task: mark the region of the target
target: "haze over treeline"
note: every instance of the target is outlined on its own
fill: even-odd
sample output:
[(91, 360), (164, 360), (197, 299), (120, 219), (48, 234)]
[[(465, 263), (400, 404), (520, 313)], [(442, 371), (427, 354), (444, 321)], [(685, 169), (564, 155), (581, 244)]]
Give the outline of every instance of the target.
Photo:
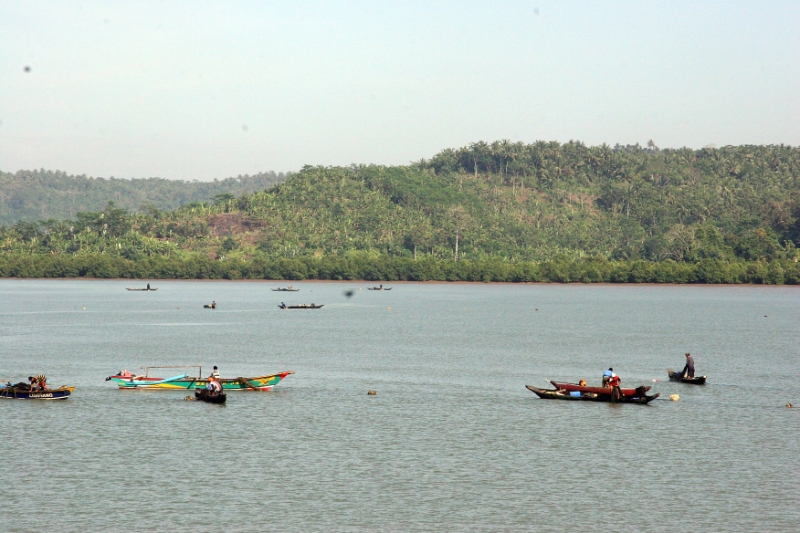
[[(244, 195), (218, 194), (209, 202), (195, 202), (171, 211), (154, 209), (134, 214), (111, 203), (101, 211), (81, 213), (67, 221), (20, 222), (0, 232), (1, 249), (7, 254), (114, 258), (116, 268), (137, 276), (169, 264), (174, 277), (248, 277), (414, 279), (408, 265), (454, 263), (446, 279), (487, 279), (478, 271), (489, 269), (488, 279), (565, 279), (564, 274), (543, 274), (540, 267), (513, 275), (494, 272), (498, 264), (582, 263), (582, 270), (566, 276), (566, 280), (604, 281), (616, 276), (609, 265), (625, 263), (628, 275), (635, 265), (661, 265), (661, 281), (691, 281), (764, 282), (771, 267), (773, 282), (794, 282), (800, 237), (800, 149), (787, 146), (734, 146), (700, 149), (660, 149), (651, 142), (646, 146), (586, 146), (579, 142), (539, 142), (528, 144), (499, 141), (443, 150), (431, 158), (403, 166), (355, 165), (348, 167), (306, 167), (271, 189)], [(275, 271), (265, 267), (281, 261), (284, 266)], [(651, 279), (653, 273), (635, 277), (639, 282)], [(436, 279), (437, 274), (429, 272), (421, 278)], [(320, 267), (337, 263), (337, 271)]]
[(135, 213), (147, 205), (160, 210), (171, 210), (188, 203), (210, 201), (218, 194), (232, 194), (236, 196), (265, 189), (284, 180), (286, 176), (282, 173), (267, 172), (207, 182), (172, 180), (160, 178), (124, 179), (67, 175), (64, 171), (36, 170), (21, 170), (14, 173), (0, 172), (0, 224), (11, 225), (19, 221), (33, 222), (40, 220), (73, 218), (78, 212), (103, 210), (108, 201), (114, 201), (117, 206)]

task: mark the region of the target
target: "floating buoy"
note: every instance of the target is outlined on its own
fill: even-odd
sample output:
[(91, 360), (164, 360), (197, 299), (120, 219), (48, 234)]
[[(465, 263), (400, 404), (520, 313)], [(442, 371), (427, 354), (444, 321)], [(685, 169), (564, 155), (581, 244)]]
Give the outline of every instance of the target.
[(83, 310), (86, 310), (86, 307), (83, 307)]
[(387, 307), (387, 310), (391, 310), (391, 307)]
[(793, 404), (791, 403), (787, 403), (786, 406), (788, 408), (792, 408), (793, 406)]
[(377, 391), (375, 390), (369, 390), (367, 394), (372, 396), (377, 395)]
[(673, 394), (669, 396), (670, 401), (676, 402), (679, 401), (679, 397), (680, 398), (678, 394)]

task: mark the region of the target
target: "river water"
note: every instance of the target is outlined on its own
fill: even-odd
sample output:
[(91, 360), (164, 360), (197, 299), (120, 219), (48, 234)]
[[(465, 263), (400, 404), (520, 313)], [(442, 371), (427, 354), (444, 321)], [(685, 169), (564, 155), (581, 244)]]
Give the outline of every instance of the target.
[[(395, 284), (392, 291), (366, 291), (367, 283), (295, 283), (300, 293), (271, 292), (278, 283), (155, 281), (156, 292), (127, 292), (133, 281), (0, 280), (0, 379), (18, 381), (38, 372), (46, 374), (51, 385), (70, 384), (78, 387), (72, 398), (63, 402), (0, 401), (2, 480), (0, 487), (0, 532), (26, 532), (46, 528), (60, 531), (345, 531), (501, 531), (800, 532), (800, 287), (447, 284)], [(223, 376), (251, 376), (291, 369), (296, 371), (271, 392), (231, 392), (224, 407), (182, 400), (187, 392), (121, 391), (103, 378), (123, 368), (134, 370), (147, 365), (203, 365), (204, 375), (217, 364)], [(541, 400), (524, 388), (526, 384), (547, 387), (546, 379), (599, 382), (602, 371), (612, 365), (626, 386), (648, 384), (663, 397), (647, 406)], [(666, 368), (682, 369), (686, 350), (694, 354), (698, 375), (708, 374), (708, 385), (700, 387), (667, 382)], [(279, 310), (279, 302), (325, 304), (321, 310)], [(216, 299), (217, 310), (201, 308)]]

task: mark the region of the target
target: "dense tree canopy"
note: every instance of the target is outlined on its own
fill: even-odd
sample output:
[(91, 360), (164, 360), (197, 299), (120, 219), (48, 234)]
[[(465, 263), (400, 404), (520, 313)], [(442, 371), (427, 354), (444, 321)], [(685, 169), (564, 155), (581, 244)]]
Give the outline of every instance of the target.
[(171, 211), (151, 207), (134, 213), (113, 201), (100, 210), (77, 213), (66, 220), (21, 221), (0, 230), (0, 246), (8, 266), (12, 256), (49, 257), (51, 269), (56, 257), (107, 257), (123, 277), (168, 268), (177, 278), (194, 271), (190, 277), (274, 277), (280, 271), (287, 277), (322, 277), (338, 279), (440, 279), (594, 281), (642, 281), (795, 283), (800, 233), (800, 149), (784, 146), (752, 146), (669, 150), (648, 146), (588, 147), (578, 142), (521, 144), (500, 141), (444, 150), (430, 159), (403, 166), (307, 167), (272, 188), (250, 194), (219, 192)]

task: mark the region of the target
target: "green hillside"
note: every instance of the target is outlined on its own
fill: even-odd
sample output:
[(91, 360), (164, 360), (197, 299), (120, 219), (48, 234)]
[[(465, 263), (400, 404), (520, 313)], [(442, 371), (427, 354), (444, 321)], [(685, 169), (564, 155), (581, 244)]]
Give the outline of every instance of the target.
[(272, 172), (208, 182), (170, 180), (158, 178), (138, 179), (109, 179), (67, 175), (62, 172), (40, 170), (11, 173), (0, 172), (0, 225), (12, 225), (19, 221), (33, 222), (41, 220), (74, 218), (77, 213), (102, 210), (110, 200), (118, 206), (134, 212), (147, 205), (162, 210), (170, 210), (192, 202), (206, 202), (220, 194), (230, 194), (237, 196), (265, 189), (284, 180), (285, 175)]
[[(525, 279), (604, 281), (657, 281), (794, 282), (800, 237), (800, 149), (786, 146), (752, 146), (670, 150), (649, 146), (588, 147), (578, 142), (525, 144), (501, 141), (445, 150), (431, 158), (406, 166), (307, 167), (270, 189), (234, 198), (218, 196), (214, 202), (192, 203), (174, 210), (131, 213), (114, 205), (61, 222), (19, 223), (0, 231), (0, 246), (6, 254), (36, 256), (114, 258), (123, 275), (146, 275), (154, 269), (168, 269), (171, 277), (257, 277), (313, 277), (391, 279)], [(428, 274), (407, 274), (425, 264)]]

